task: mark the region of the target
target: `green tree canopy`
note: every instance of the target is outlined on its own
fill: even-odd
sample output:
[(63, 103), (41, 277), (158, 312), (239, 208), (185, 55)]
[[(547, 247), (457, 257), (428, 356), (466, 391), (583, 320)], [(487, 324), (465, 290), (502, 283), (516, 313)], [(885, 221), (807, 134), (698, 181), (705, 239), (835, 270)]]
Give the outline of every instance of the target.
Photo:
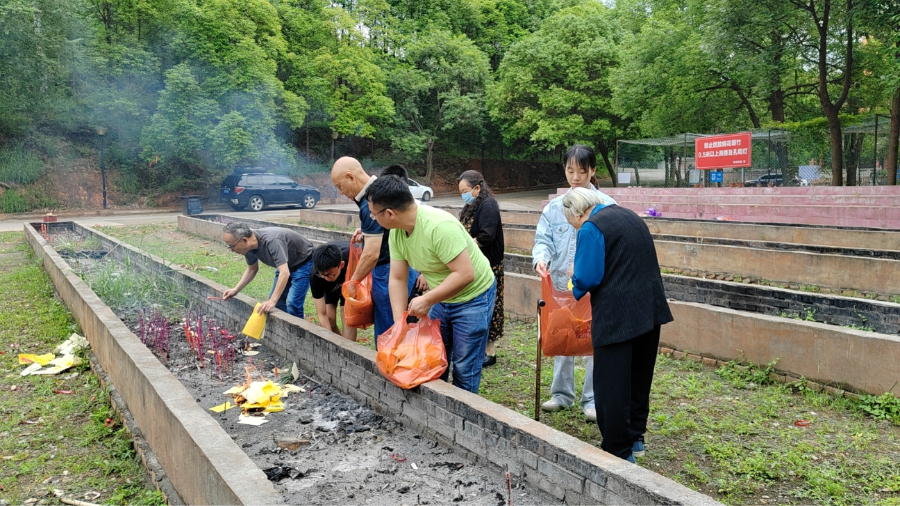
[(596, 2), (586, 2), (563, 10), (545, 20), (538, 31), (520, 40), (512, 46), (498, 69), (496, 82), (489, 93), (490, 113), (507, 139), (526, 137), (540, 148), (550, 149), (575, 143), (586, 143), (600, 148), (611, 174), (613, 169), (609, 161), (609, 146), (622, 131), (622, 122), (612, 111), (610, 77), (618, 62), (618, 41), (623, 35), (611, 18), (608, 8)]

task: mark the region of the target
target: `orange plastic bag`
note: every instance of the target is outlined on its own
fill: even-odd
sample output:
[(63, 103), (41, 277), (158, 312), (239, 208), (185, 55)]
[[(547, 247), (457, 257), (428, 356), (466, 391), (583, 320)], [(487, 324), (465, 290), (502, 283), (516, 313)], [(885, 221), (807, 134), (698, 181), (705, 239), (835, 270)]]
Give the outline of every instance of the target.
[(401, 321), (396, 323), (386, 332), (378, 337), (376, 364), (383, 376), (394, 384), (406, 390), (426, 382), (438, 379), (448, 367), (446, 352), (440, 332), (440, 320), (431, 320), (426, 317), (413, 324), (406, 323), (408, 314), (404, 312)]
[(542, 352), (545, 356), (581, 356), (593, 354), (591, 331), (592, 310), (590, 300), (590, 294), (586, 294), (580, 301), (576, 301), (571, 291), (558, 291), (553, 286), (549, 275), (542, 275), (542, 298), (546, 304), (541, 310)]
[[(364, 329), (374, 323), (374, 308), (371, 296), (372, 277), (371, 273), (361, 281), (353, 281), (349, 280), (344, 282), (341, 289), (345, 302), (344, 311), (345, 323), (351, 327)], [(363, 249), (359, 243), (351, 245), (346, 273), (346, 277), (350, 278), (358, 265)]]

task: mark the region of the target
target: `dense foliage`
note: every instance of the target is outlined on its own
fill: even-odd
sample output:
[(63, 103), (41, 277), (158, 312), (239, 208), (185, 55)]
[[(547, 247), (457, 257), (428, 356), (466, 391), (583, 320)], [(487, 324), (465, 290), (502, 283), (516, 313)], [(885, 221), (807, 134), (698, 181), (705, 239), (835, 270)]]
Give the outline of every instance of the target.
[[(595, 145), (609, 167), (616, 139), (776, 127), (793, 129), (824, 147), (822, 155), (838, 170), (844, 162), (840, 126), (877, 114), (893, 117), (893, 139), (900, 130), (900, 0), (358, 0), (2, 0), (0, 12), (0, 162), (48, 154), (48, 136), (96, 142), (95, 127), (106, 127), (111, 164), (134, 191), (169, 189), (210, 178), (238, 166), (261, 164), (287, 174), (300, 174), (345, 153), (377, 160), (425, 160), (430, 179), (433, 156), (552, 157), (574, 141)], [(3, 181), (24, 184), (38, 177), (31, 162), (26, 173)], [(896, 139), (889, 150), (884, 164), (896, 166)]]

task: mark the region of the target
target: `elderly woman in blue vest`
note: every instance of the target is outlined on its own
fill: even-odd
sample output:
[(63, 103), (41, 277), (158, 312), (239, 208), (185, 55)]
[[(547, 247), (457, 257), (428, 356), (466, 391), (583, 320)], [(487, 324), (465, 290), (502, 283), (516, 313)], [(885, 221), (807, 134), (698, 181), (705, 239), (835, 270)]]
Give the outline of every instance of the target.
[(563, 196), (561, 204), (567, 221), (577, 230), (578, 248), (576, 252), (572, 280), (574, 297), (579, 300), (587, 293), (591, 294), (594, 359), (593, 383), (597, 402), (597, 422), (603, 438), (601, 448), (611, 454), (633, 462), (645, 453), (644, 440), (649, 410), (649, 397), (662, 324), (674, 321), (666, 299), (653, 239), (646, 224), (633, 211), (617, 205), (605, 205), (594, 192), (576, 189)]
[[(576, 231), (567, 221), (563, 213), (562, 196), (552, 199), (542, 212), (535, 235), (535, 243), (532, 253), (534, 270), (541, 275), (548, 273), (555, 288), (562, 291), (568, 291), (569, 272), (574, 262), (576, 247)], [(566, 153), (564, 158), (565, 176), (571, 188), (582, 188), (592, 190), (602, 202), (608, 205), (617, 203), (611, 198), (595, 188), (596, 156), (592, 148), (582, 145), (574, 145)], [(575, 399), (575, 380), (574, 375), (575, 357), (563, 357), (558, 356), (555, 360), (551, 392), (552, 398), (541, 405), (542, 410), (550, 412), (573, 406)], [(596, 421), (593, 385), (593, 357), (588, 357), (586, 363), (585, 380), (581, 398), (581, 409), (588, 421)]]

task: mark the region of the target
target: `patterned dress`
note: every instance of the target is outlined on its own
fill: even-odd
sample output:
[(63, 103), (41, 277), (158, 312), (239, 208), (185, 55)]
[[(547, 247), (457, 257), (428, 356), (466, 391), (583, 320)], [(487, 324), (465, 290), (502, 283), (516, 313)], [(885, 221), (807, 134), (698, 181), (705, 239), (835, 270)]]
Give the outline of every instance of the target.
[[(491, 320), (488, 341), (493, 342), (499, 339), (503, 336), (504, 326), (504, 274), (502, 260), (500, 263), (490, 266), (493, 272), (497, 283), (496, 292), (496, 298)], [(462, 221), (464, 227), (473, 237), (477, 234), (473, 233), (472, 227), (474, 220), (474, 212), (470, 216)]]

